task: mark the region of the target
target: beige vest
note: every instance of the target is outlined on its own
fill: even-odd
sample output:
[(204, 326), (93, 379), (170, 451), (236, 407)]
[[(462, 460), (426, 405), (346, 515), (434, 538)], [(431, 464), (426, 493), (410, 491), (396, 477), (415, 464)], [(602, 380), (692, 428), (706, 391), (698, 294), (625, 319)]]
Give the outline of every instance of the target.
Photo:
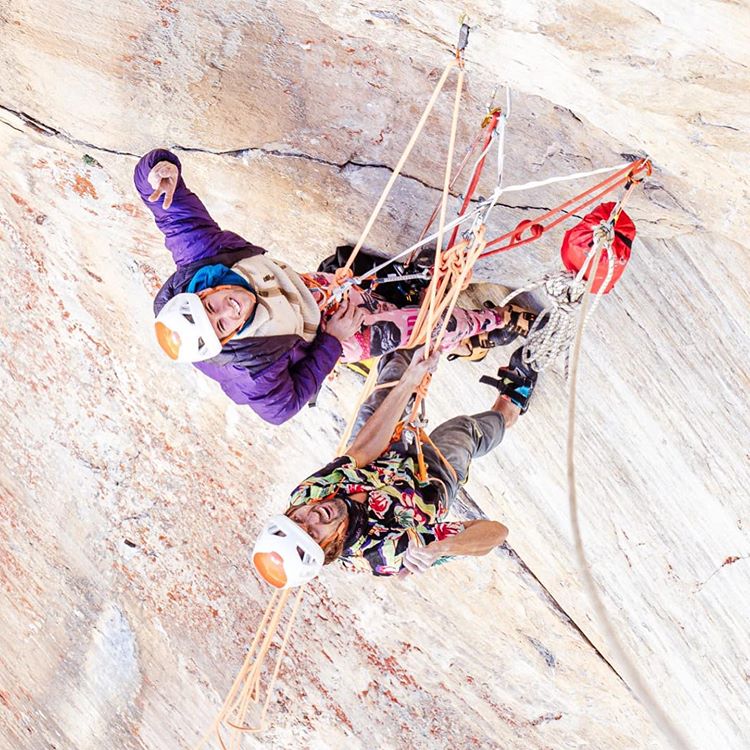
[(264, 254), (244, 259), (232, 266), (232, 270), (244, 277), (254, 289), (257, 297), (255, 316), (251, 323), (237, 338), (296, 334), (308, 341), (312, 341), (317, 333), (320, 321), (320, 311), (312, 295), (297, 272), (282, 262), (274, 260)]

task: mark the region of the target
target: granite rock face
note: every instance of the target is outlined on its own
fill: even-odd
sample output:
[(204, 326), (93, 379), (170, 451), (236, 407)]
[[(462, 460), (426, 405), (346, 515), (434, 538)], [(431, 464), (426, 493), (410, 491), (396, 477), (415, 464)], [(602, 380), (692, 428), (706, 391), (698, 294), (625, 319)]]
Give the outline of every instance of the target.
[[(269, 596), (249, 571), (246, 554), (262, 521), (302, 478), (329, 460), (361, 383), (347, 370), (322, 390), (317, 405), (278, 429), (262, 423), (194, 371), (163, 360), (151, 335), (151, 299), (173, 266), (131, 184), (136, 157), (156, 145), (173, 146), (183, 160), (186, 179), (221, 224), (307, 271), (339, 243), (356, 240), (447, 60), (457, 31), (456, 8), (404, 0), (393, 6), (330, 2), (73, 2), (6, 1), (0, 8), (0, 301), (0, 592), (0, 744), (1, 748), (190, 748), (218, 709)], [(650, 153), (656, 171), (628, 207), (640, 230), (626, 276), (593, 317), (584, 342), (578, 413), (581, 516), (590, 563), (621, 637), (664, 707), (697, 749), (748, 747), (750, 577), (748, 272), (748, 7), (730, 2), (499, 3), (477, 0), (464, 6), (478, 28), (471, 36), (458, 151), (472, 139), (496, 84), (514, 91), (506, 145), (506, 184), (618, 164), (632, 154)], [(564, 468), (566, 385), (559, 367), (545, 375), (535, 404), (496, 453), (475, 464), (461, 511), (500, 519), (510, 527), (509, 546), (484, 559), (465, 559), (404, 584), (331, 570), (309, 587), (271, 707), (272, 727), (247, 748), (661, 748), (667, 746), (623, 680), (582, 589), (571, 548)], [(450, 84), (367, 243), (391, 254), (413, 242), (439, 195), (453, 88)], [(478, 303), (556, 267), (561, 233), (481, 264), (465, 301)], [(429, 398), (431, 422), (486, 407), (492, 395), (474, 382), (508, 354), (494, 351), (484, 364), (444, 363)], [(569, 194), (568, 185), (505, 195), (490, 229), (499, 233)]]

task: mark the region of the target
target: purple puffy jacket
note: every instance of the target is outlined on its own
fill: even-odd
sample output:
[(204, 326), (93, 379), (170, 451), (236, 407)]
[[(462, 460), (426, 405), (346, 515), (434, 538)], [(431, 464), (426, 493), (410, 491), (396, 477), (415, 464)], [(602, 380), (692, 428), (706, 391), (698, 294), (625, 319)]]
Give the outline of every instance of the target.
[[(295, 335), (267, 337), (252, 337), (229, 341), (215, 358), (194, 365), (202, 372), (217, 381), (225, 392), (235, 403), (248, 405), (263, 419), (273, 424), (281, 424), (297, 414), (319, 390), (326, 375), (332, 370), (342, 351), (340, 341), (320, 329), (311, 343)], [(171, 151), (156, 149), (143, 156), (135, 167), (134, 182), (144, 204), (153, 214), (157, 225), (165, 237), (165, 244), (173, 256), (177, 269), (158, 292), (154, 304), (155, 315), (171, 297), (185, 290), (197, 269), (204, 265), (218, 263), (230, 266), (241, 259), (266, 252), (263, 248), (252, 244), (233, 232), (224, 231), (215, 223), (198, 197), (187, 188), (182, 178), (180, 161)], [(176, 164), (181, 173), (169, 211), (162, 208), (163, 197), (153, 203), (147, 199), (153, 191), (147, 179), (150, 170), (161, 160)]]

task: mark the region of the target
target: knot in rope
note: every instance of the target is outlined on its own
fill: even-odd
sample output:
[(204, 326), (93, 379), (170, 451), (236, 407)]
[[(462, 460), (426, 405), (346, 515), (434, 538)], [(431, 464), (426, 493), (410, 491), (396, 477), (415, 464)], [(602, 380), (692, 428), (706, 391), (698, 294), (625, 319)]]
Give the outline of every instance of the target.
[(603, 221), (593, 228), (593, 234), (594, 248), (597, 244), (600, 246), (606, 248), (610, 248), (615, 238), (614, 221), (609, 220), (607, 221)]
[(334, 275), (334, 279), (337, 285), (341, 285), (347, 280), (353, 277), (352, 271), (349, 268), (341, 267), (335, 270)]
[(546, 293), (557, 307), (571, 311), (577, 309), (585, 290), (585, 282), (577, 278), (576, 275), (568, 271), (561, 271), (561, 272), (549, 275), (545, 279), (543, 284)]
[(512, 234), (512, 239), (517, 242), (522, 241), (524, 232), (528, 231), (531, 238), (536, 239), (540, 237), (545, 232), (545, 227), (539, 223), (536, 223), (530, 220), (526, 219), (519, 222)]
[(462, 266), (462, 253), (459, 251), (465, 249), (458, 244), (440, 253), (439, 266), (439, 273), (444, 275), (451, 274), (455, 274), (459, 273)]
[(416, 390), (415, 393), (417, 396), (417, 404), (415, 404), (415, 408), (418, 404), (419, 400), (423, 400), (426, 396), (428, 391), (431, 380), (432, 375), (430, 373), (426, 373)]
[(473, 274), (468, 257), (466, 252), (467, 248), (466, 243), (463, 242), (453, 246), (441, 254), (439, 265), (439, 273), (445, 276), (449, 276), (452, 282), (464, 276), (460, 286), (461, 291), (466, 290), (471, 282)]

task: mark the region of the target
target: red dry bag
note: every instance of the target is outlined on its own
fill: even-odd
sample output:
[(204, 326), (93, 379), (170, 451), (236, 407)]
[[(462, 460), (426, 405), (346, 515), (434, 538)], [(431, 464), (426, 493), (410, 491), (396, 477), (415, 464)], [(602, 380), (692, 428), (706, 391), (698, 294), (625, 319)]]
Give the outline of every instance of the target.
[[(576, 273), (581, 269), (593, 245), (594, 239), (594, 230), (599, 224), (608, 220), (615, 205), (612, 201), (599, 205), (595, 210), (585, 216), (583, 220), (565, 233), (561, 249), (561, 258), (566, 269)], [(603, 293), (609, 293), (624, 271), (630, 257), (632, 242), (636, 234), (635, 224), (623, 210), (615, 224), (615, 237), (611, 247), (615, 255), (613, 274)], [(600, 259), (591, 291), (596, 294), (607, 277), (609, 263), (606, 248)], [(589, 279), (589, 271), (584, 278)]]

